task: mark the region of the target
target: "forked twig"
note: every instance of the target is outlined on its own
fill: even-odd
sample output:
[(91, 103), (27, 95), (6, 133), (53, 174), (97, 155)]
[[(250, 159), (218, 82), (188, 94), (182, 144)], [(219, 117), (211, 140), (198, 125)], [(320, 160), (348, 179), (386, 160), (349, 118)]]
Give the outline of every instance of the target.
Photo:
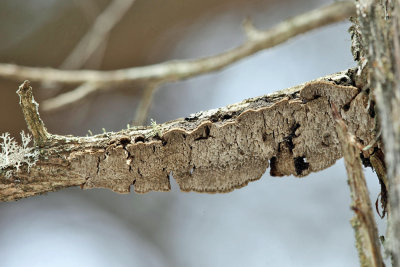
[[(142, 82), (143, 84), (155, 82), (159, 84), (186, 79), (195, 76), (219, 70), (231, 64), (258, 52), (265, 49), (270, 48), (282, 43), (295, 36), (326, 25), (343, 20), (355, 14), (355, 4), (351, 1), (339, 1), (330, 5), (313, 10), (284, 21), (266, 31), (259, 31), (254, 29), (249, 23), (245, 23), (245, 30), (249, 39), (241, 45), (233, 49), (214, 56), (190, 60), (181, 60), (171, 61), (153, 65), (108, 71), (82, 70), (63, 70), (48, 68), (25, 67), (11, 64), (0, 64), (0, 77), (15, 79), (28, 79), (32, 81), (43, 81), (66, 84), (96, 83), (102, 90), (114, 90), (118, 84), (125, 83), (129, 83)], [(91, 90), (89, 94), (83, 94), (77, 89), (61, 95), (57, 96), (59, 105), (52, 105), (51, 109), (61, 108), (90, 95), (90, 93), (94, 93), (97, 90)], [(62, 98), (68, 98), (75, 94), (79, 95), (72, 101)]]

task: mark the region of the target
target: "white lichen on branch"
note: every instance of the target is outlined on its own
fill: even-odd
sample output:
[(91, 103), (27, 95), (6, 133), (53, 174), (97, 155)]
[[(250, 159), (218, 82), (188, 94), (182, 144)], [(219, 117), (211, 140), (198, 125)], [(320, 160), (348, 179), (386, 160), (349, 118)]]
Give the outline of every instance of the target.
[(21, 166), (26, 165), (29, 173), (30, 168), (35, 165), (38, 160), (39, 155), (39, 151), (33, 147), (29, 147), (29, 143), (31, 142), (32, 138), (29, 134), (25, 134), (24, 131), (21, 131), (21, 139), (22, 145), (19, 145), (9, 133), (7, 132), (0, 135), (0, 139), (3, 141), (0, 144), (1, 149), (0, 154), (0, 171), (6, 170), (5, 175), (8, 179), (12, 176), (15, 171), (19, 173)]
[(160, 137), (161, 135), (161, 127), (155, 120), (151, 119), (151, 131), (145, 134), (145, 137), (148, 138), (156, 136)]
[(259, 179), (269, 166), (272, 176), (294, 175), (302, 177), (330, 166), (342, 156), (330, 110), (331, 102), (340, 108), (346, 107), (341, 115), (348, 124), (349, 129), (364, 146), (375, 138), (372, 131), (374, 122), (366, 108), (366, 96), (353, 86), (351, 78), (353, 71), (349, 70), (268, 95), (250, 99), (222, 108), (195, 113), (185, 118), (159, 124), (154, 121), (150, 127), (141, 127), (87, 137), (80, 137), (51, 135), (41, 148), (41, 157), (28, 173), (24, 168), (13, 176), (21, 182), (16, 183), (0, 176), (0, 201), (9, 201), (73, 186), (79, 186), (84, 189), (97, 188), (107, 188), (119, 193), (128, 193), (132, 190), (138, 193), (144, 193), (152, 191), (169, 191), (171, 187), (170, 181), (171, 177), (176, 181), (181, 190), (212, 193), (225, 193), (244, 186), (250, 182)]

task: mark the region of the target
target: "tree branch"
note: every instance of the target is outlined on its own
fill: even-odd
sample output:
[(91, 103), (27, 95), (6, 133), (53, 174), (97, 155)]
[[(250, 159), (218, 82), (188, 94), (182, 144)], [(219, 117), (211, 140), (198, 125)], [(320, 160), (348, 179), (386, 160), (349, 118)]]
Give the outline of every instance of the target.
[(362, 144), (366, 145), (375, 138), (372, 130), (374, 123), (366, 108), (367, 100), (365, 95), (352, 85), (351, 70), (349, 76), (345, 73), (340, 73), (268, 95), (243, 101), (223, 108), (195, 113), (184, 119), (179, 119), (162, 124), (123, 130), (119, 132), (87, 137), (51, 136), (45, 147), (40, 150), (40, 158), (36, 165), (31, 167), (29, 173), (23, 168), (10, 179), (0, 175), (0, 201), (8, 201), (52, 191), (71, 186), (80, 186), (84, 189), (97, 188), (107, 188), (120, 193), (128, 193), (132, 184), (136, 193), (145, 193), (151, 191), (170, 191), (169, 179), (174, 177), (182, 191), (211, 192), (223, 193), (244, 186), (249, 182), (259, 179), (269, 165), (273, 176), (295, 175), (302, 176), (327, 168), (342, 156), (335, 130), (335, 124), (331, 116), (330, 104), (333, 103), (340, 108), (345, 107), (341, 115), (348, 125), (350, 131), (355, 134)]
[(19, 103), (22, 109), (28, 128), (32, 134), (34, 139), (35, 144), (40, 146), (44, 144), (50, 136), (45, 127), (43, 122), (40, 117), (38, 110), (39, 105), (38, 104), (33, 97), (32, 91), (32, 87), (30, 85), (29, 81), (25, 81), (19, 88), (16, 93), (20, 96), (20, 101)]
[(133, 120), (134, 125), (141, 125), (145, 124), (147, 117), (149, 111), (152, 103), (155, 92), (159, 87), (158, 84), (150, 84), (145, 88), (143, 89), (143, 93), (140, 101), (135, 113), (135, 116)]
[(136, 0), (113, 0), (98, 17), (97, 17), (92, 26), (88, 31), (81, 39), (67, 58), (66, 58), (59, 68), (63, 69), (73, 69), (80, 68), (88, 60), (104, 41), (107, 37), (112, 28), (118, 23), (133, 4)]
[(87, 96), (95, 92), (99, 92), (100, 90), (104, 88), (105, 87), (100, 86), (96, 83), (84, 83), (79, 86), (73, 90), (56, 96), (46, 100), (42, 103), (42, 109), (45, 111), (56, 110), (62, 107), (65, 107), (73, 103), (77, 103), (81, 101)]
[(352, 200), (352, 205), (351, 207), (355, 214), (351, 221), (356, 237), (356, 246), (359, 252), (360, 266), (381, 267), (385, 266), (382, 258), (378, 233), (370, 200), (369, 194), (360, 159), (360, 150), (357, 145), (355, 136), (349, 133), (346, 124), (341, 118), (336, 107), (332, 103), (333, 115), (337, 124), (336, 129), (341, 145), (346, 167), (348, 178), (348, 183), (350, 188)]
[[(226, 52), (213, 56), (191, 60), (178, 60), (147, 66), (108, 71), (82, 70), (77, 71), (69, 70), (71, 71), (46, 68), (26, 67), (9, 64), (0, 64), (0, 77), (19, 80), (24, 79), (28, 79), (34, 81), (68, 84), (96, 83), (100, 90), (113, 90), (119, 83), (131, 83), (140, 82), (145, 84), (154, 82), (159, 84), (186, 79), (194, 76), (219, 70), (231, 64), (260, 51), (280, 44), (295, 36), (320, 27), (336, 22), (341, 21), (355, 14), (355, 7), (353, 1), (339, 1), (332, 4), (297, 16), (287, 20), (266, 31), (260, 31), (256, 30), (248, 23), (245, 24), (245, 30), (247, 34), (248, 40), (240, 46)], [(86, 94), (81, 94), (80, 88), (73, 91), (57, 96), (57, 102), (61, 105), (55, 106), (55, 101), (49, 102), (43, 102), (43, 107), (47, 110), (59, 108), (72, 103), (68, 98), (75, 93), (78, 95), (72, 98), (76, 100), (87, 96), (95, 91), (93, 90)]]

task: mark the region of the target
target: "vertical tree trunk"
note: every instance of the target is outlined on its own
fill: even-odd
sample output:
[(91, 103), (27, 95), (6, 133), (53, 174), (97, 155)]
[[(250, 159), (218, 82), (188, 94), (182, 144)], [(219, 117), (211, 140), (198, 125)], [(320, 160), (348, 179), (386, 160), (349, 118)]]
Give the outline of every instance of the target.
[(378, 115), (382, 130), (389, 185), (389, 201), (388, 234), (385, 246), (392, 257), (393, 266), (400, 266), (400, 31), (399, 25), (400, 13), (400, 0), (357, 0), (358, 24), (361, 38), (360, 43), (361, 49), (354, 55), (359, 57), (360, 69), (364, 69), (369, 88), (373, 91), (377, 107)]

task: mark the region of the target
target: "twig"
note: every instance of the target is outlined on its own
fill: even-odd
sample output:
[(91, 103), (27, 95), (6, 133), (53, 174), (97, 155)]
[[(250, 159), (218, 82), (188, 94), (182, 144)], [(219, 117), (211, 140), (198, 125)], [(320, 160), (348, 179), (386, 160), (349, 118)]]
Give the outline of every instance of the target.
[[(160, 84), (185, 79), (202, 74), (219, 70), (235, 62), (260, 51), (280, 44), (295, 36), (320, 27), (336, 22), (341, 21), (355, 14), (355, 7), (353, 1), (339, 1), (327, 6), (322, 7), (287, 20), (266, 31), (257, 31), (256, 35), (254, 28), (251, 32), (248, 23), (245, 30), (249, 39), (240, 46), (226, 52), (209, 57), (192, 60), (183, 60), (171, 61), (153, 65), (109, 71), (81, 70), (80, 71), (45, 68), (26, 67), (9, 64), (0, 64), (0, 77), (12, 79), (29, 79), (33, 81), (46, 81), (67, 84), (78, 84), (95, 82), (100, 85), (107, 85), (108, 90), (112, 90), (116, 84), (120, 83), (147, 82), (156, 82)], [(59, 100), (62, 97), (70, 97), (74, 90), (67, 95), (63, 94), (58, 96)], [(59, 101), (65, 103), (71, 103), (71, 101)], [(89, 96), (87, 94), (80, 96), (82, 97)]]
[(334, 104), (332, 102), (332, 113), (336, 121), (336, 129), (342, 148), (342, 152), (345, 162), (352, 199), (352, 210), (356, 213), (351, 222), (355, 232), (356, 240), (356, 246), (358, 250), (361, 266), (373, 266), (380, 267), (384, 266), (383, 259), (381, 254), (379, 238), (374, 218), (372, 206), (370, 201), (369, 194), (362, 168), (360, 157), (360, 151), (355, 140), (355, 136), (349, 133), (346, 125)]
[(79, 86), (75, 89), (73, 90), (46, 100), (42, 102), (42, 109), (45, 111), (56, 110), (62, 107), (68, 106), (69, 105), (73, 103), (77, 103), (78, 101), (82, 100), (88, 95), (100, 90), (102, 87), (95, 83), (83, 83), (83, 84)]
[(66, 69), (76, 69), (82, 67), (85, 63), (107, 38), (110, 32), (115, 25), (119, 22), (129, 9), (136, 0), (113, 0), (105, 9), (96, 19), (92, 26), (89, 30), (81, 39), (70, 54), (64, 61), (59, 68)]
[(32, 93), (32, 86), (31, 88), (30, 83), (27, 79), (19, 88), (17, 92), (20, 98), (20, 105), (22, 109), (27, 125), (33, 136), (35, 144), (40, 146), (45, 143), (50, 136), (45, 127), (43, 122), (40, 117), (38, 110), (39, 105), (35, 100)]
[[(94, 21), (92, 26), (80, 40), (69, 55), (60, 66), (61, 69), (79, 69), (84, 66), (88, 66), (88, 62), (92, 57), (92, 67), (96, 68), (100, 65), (107, 46), (110, 30), (116, 25), (129, 9), (129, 8), (136, 0), (120, 1), (122, 0), (113, 0), (105, 9)], [(50, 98), (49, 101), (43, 103), (44, 110), (56, 110), (61, 103), (68, 105), (78, 96), (84, 98), (86, 94), (82, 94), (81, 86), (78, 86), (75, 90), (76, 96), (72, 96), (67, 93), (64, 100), (56, 97)], [(76, 4), (80, 5), (85, 12), (91, 17), (96, 17), (93, 10), (95, 7), (95, 3), (90, 1), (76, 1)], [(61, 87), (54, 82), (50, 81), (42, 81), (42, 88), (52, 89), (57, 94)], [(109, 23), (108, 27), (103, 27), (104, 21)], [(71, 99), (66, 99), (67, 97), (71, 97)], [(83, 8), (82, 5), (86, 5)]]
[(140, 100), (140, 102), (136, 110), (135, 117), (133, 121), (134, 125), (142, 125), (145, 123), (153, 98), (155, 92), (158, 87), (158, 85), (154, 84), (150, 84), (148, 87), (144, 88), (143, 94)]

